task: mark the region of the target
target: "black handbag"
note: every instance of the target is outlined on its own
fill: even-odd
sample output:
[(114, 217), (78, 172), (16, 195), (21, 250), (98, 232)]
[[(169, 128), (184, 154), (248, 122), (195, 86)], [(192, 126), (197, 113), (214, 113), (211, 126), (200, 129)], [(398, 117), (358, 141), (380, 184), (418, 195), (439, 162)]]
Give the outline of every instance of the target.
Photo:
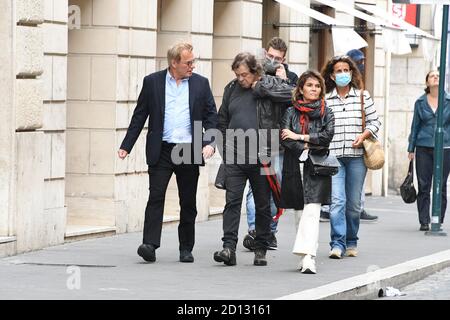
[(400, 187), (400, 193), (402, 198), (405, 203), (411, 203), (415, 202), (417, 197), (417, 193), (414, 186), (413, 179), (413, 160), (411, 160), (409, 166), (408, 173), (404, 181)]
[(226, 189), (225, 182), (226, 175), (225, 168), (225, 164), (223, 163), (221, 164), (220, 164), (214, 184), (216, 188), (221, 189)]
[(307, 162), (308, 160), (312, 168), (311, 175), (320, 176), (332, 176), (338, 173), (340, 165), (338, 160), (336, 156), (332, 155), (328, 153), (328, 154), (322, 156), (309, 153)]

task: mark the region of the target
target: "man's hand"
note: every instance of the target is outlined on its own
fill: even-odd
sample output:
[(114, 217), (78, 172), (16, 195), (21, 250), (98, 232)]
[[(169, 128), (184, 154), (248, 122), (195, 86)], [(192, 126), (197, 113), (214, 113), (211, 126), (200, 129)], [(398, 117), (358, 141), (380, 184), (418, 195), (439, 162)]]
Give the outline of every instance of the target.
[(352, 147), (354, 148), (358, 148), (362, 147), (364, 139), (365, 138), (361, 135), (358, 135), (354, 141), (353, 140)]
[(206, 160), (210, 158), (214, 155), (215, 151), (213, 147), (209, 145), (205, 145), (207, 146), (203, 147), (202, 154), (203, 154), (203, 158)]
[(414, 159), (415, 155), (415, 154), (413, 151), (412, 153), (408, 153), (408, 158), (410, 161)]
[(285, 68), (283, 64), (280, 64), (280, 65), (277, 70), (275, 76), (280, 78), (284, 80), (287, 80), (287, 76)]
[(260, 76), (258, 76), (254, 82), (253, 82), (251, 87), (253, 90), (258, 82), (259, 81), (260, 81), (262, 77)]
[(119, 149), (118, 154), (119, 158), (123, 160), (124, 159), (125, 159), (128, 154), (129, 153), (125, 150), (121, 149)]

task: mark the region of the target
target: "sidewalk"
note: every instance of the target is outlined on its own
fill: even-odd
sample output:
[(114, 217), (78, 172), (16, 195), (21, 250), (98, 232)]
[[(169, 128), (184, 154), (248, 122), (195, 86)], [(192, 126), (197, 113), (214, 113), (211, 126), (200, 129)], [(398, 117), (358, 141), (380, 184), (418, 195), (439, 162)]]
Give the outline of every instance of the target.
[[(222, 218), (197, 224), (196, 230), (195, 263), (187, 264), (178, 262), (177, 225), (169, 225), (164, 228), (161, 247), (157, 251), (157, 263), (146, 264), (136, 253), (142, 237), (140, 232), (71, 243), (34, 252), (0, 259), (0, 296), (4, 299), (165, 299), (169, 300), (194, 299), (206, 300), (213, 299), (275, 299), (364, 274), (375, 269), (388, 267), (450, 249), (450, 233), (448, 222), (442, 227), (449, 235), (445, 237), (426, 236), (418, 230), (419, 226), (415, 204), (405, 205), (399, 196), (367, 197), (366, 208), (368, 212), (379, 216), (378, 223), (362, 223), (360, 227), (359, 255), (356, 259), (347, 257), (341, 260), (328, 259), (330, 223), (321, 223), (317, 263), (318, 275), (301, 274), (297, 269), (298, 257), (293, 255), (291, 251), (295, 237), (294, 217), (288, 212), (280, 218), (278, 237), (279, 251), (268, 251), (268, 267), (253, 267), (253, 254), (242, 247), (242, 238), (247, 232), (245, 215), (241, 217), (240, 236), (237, 252), (237, 266), (227, 267), (212, 260), (213, 252), (221, 248)], [(69, 290), (67, 283), (74, 285), (74, 274), (67, 267), (72, 265), (79, 265), (79, 289)]]

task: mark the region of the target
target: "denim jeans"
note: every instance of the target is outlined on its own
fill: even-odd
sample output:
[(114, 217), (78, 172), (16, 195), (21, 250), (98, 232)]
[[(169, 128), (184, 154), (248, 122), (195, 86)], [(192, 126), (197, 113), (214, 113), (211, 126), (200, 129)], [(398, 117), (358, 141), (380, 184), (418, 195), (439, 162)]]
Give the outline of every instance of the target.
[[(248, 226), (248, 231), (255, 230), (255, 204), (251, 187), (249, 188), (246, 199), (247, 220)], [(284, 159), (283, 152), (274, 157), (274, 169), (278, 180), (281, 186), (283, 158)], [(270, 207), (272, 218), (277, 214), (277, 208), (271, 194), (270, 199)], [(271, 232), (276, 234), (277, 230), (278, 221), (271, 220)]]
[(330, 244), (331, 248), (338, 247), (344, 252), (348, 248), (356, 248), (358, 239), (357, 235), (359, 230), (361, 206), (361, 195), (367, 170), (362, 157), (344, 157), (339, 159), (341, 167), (336, 175), (332, 177), (332, 203), (330, 208), (331, 239)]
[[(365, 199), (365, 181), (367, 180), (364, 180), (363, 187), (363, 192), (361, 194), (361, 212), (364, 211)], [(321, 211), (329, 213), (330, 211), (330, 205), (322, 205), (321, 207)]]

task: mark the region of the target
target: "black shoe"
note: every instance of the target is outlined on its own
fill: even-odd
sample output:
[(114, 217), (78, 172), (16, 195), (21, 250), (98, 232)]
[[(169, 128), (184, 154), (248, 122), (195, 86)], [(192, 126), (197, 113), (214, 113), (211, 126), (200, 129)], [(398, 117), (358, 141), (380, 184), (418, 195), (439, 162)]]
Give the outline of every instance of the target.
[(376, 222), (378, 220), (378, 216), (371, 215), (369, 214), (364, 210), (363, 209), (360, 215), (360, 220), (363, 220), (367, 222)]
[(430, 229), (429, 224), (421, 224), (420, 229), (418, 230), (423, 231), (429, 231)]
[(138, 249), (137, 251), (138, 255), (142, 257), (145, 261), (151, 262), (155, 262), (156, 259), (155, 250), (154, 246), (150, 244), (141, 244)]
[(330, 213), (325, 211), (322, 211), (321, 209), (320, 214), (320, 222), (326, 222), (330, 221)]
[(225, 265), (231, 266), (236, 265), (236, 257), (235, 250), (234, 250), (230, 248), (224, 248), (224, 249), (220, 251), (216, 251), (213, 256), (214, 260), (217, 262), (221, 262), (225, 263)]
[(190, 263), (194, 262), (194, 258), (191, 252), (187, 250), (181, 250), (180, 253), (180, 257), (179, 261), (182, 262)]
[(277, 239), (275, 235), (275, 233), (271, 233), (271, 235), (267, 249), (270, 250), (275, 250), (279, 249), (277, 247)]
[(256, 231), (254, 230), (250, 230), (246, 236), (244, 238), (243, 242), (243, 246), (247, 249), (251, 251), (253, 251), (255, 247), (255, 243)]
[(259, 249), (255, 249), (254, 265), (257, 266), (265, 266), (267, 265), (266, 254), (266, 250), (258, 248)]

